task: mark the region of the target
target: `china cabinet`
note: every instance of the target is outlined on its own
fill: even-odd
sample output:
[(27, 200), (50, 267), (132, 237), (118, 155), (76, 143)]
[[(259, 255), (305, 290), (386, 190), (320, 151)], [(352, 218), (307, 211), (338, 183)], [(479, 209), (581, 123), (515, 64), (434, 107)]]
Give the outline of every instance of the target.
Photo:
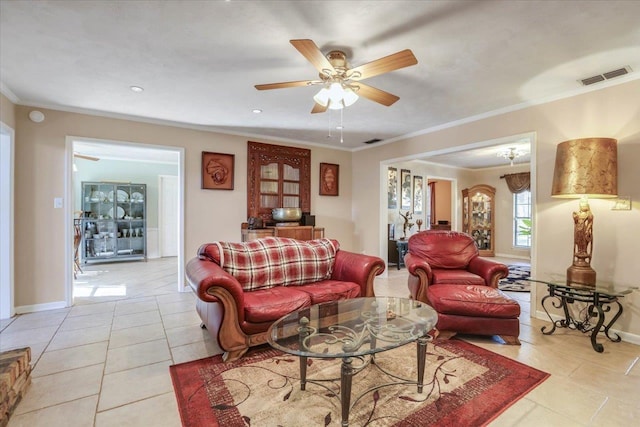
[(470, 188), (462, 190), (463, 206), (463, 231), (472, 236), (479, 250), (480, 256), (495, 256), (495, 249), (494, 216), (493, 214), (495, 206), (495, 188), (488, 185), (477, 185)]
[(82, 238), (82, 259), (84, 263), (146, 259), (147, 253), (146, 237), (147, 233), (146, 224), (146, 184), (100, 182), (82, 182), (82, 224), (81, 228)]
[(303, 212), (310, 212), (310, 150), (299, 148), (259, 143), (249, 141), (248, 146), (248, 190), (247, 217), (261, 218), (265, 225), (272, 225), (276, 222), (272, 219), (272, 209), (292, 207), (301, 208)]

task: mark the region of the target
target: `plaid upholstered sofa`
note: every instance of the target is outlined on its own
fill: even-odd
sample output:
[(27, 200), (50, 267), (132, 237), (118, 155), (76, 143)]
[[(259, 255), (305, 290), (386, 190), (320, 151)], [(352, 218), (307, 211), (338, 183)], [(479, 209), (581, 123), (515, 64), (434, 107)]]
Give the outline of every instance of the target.
[(340, 250), (337, 240), (323, 239), (303, 241), (286, 238), (268, 237), (243, 243), (217, 242), (205, 244), (199, 248), (197, 257), (189, 261), (186, 267), (186, 276), (189, 284), (197, 296), (196, 308), (203, 325), (224, 351), (223, 360), (231, 361), (241, 358), (249, 347), (266, 343), (266, 332), (272, 323), (290, 312), (319, 303), (364, 296), (374, 296), (373, 284), (375, 276), (381, 274), (386, 266), (381, 258)]

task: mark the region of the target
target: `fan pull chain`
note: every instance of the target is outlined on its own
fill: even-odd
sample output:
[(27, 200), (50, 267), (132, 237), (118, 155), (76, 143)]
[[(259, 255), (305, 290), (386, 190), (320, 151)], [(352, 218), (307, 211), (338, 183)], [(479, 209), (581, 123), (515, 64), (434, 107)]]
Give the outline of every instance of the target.
[(340, 109), (340, 143), (341, 143), (345, 142), (343, 140), (343, 114), (344, 108)]

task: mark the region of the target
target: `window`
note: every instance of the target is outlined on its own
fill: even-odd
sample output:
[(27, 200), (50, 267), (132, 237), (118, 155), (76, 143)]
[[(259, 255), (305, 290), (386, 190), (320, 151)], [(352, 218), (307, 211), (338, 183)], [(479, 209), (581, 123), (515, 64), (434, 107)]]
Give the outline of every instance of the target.
[(514, 238), (513, 243), (515, 247), (526, 248), (530, 248), (532, 231), (531, 224), (531, 191), (524, 191), (513, 195), (514, 215), (513, 213), (514, 223), (514, 230), (513, 234)]

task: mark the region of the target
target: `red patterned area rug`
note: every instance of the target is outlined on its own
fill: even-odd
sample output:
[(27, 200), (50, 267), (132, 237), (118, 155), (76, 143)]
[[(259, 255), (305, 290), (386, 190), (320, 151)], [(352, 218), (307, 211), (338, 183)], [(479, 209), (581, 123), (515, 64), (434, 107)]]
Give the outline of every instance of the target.
[[(389, 378), (374, 366), (369, 366), (354, 376), (350, 417), (350, 426), (479, 426), (487, 424), (547, 378), (549, 374), (460, 340), (429, 342), (423, 394), (418, 394), (415, 385), (394, 385), (363, 393), (377, 385), (391, 382)], [(299, 389), (299, 359), (262, 345), (250, 350), (241, 360), (226, 364), (218, 356), (171, 366), (170, 370), (183, 424), (188, 427), (211, 426), (231, 427), (236, 426), (340, 426), (340, 401), (331, 392), (339, 393), (340, 387), (339, 380), (322, 382), (328, 389), (308, 383), (304, 392)], [(403, 378), (416, 379), (416, 344), (411, 344), (376, 355), (376, 364)], [(338, 379), (340, 374), (340, 359), (308, 359), (307, 379)], [(364, 393), (363, 397), (355, 403), (353, 398)]]

